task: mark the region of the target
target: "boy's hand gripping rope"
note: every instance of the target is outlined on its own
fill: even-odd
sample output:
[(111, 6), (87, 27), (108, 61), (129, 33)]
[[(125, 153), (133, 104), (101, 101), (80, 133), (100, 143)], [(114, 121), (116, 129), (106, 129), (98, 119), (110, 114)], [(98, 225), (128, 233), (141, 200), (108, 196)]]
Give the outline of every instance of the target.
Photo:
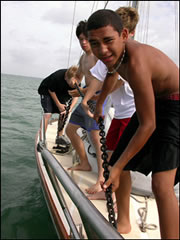
[[(102, 117), (100, 117), (98, 121), (99, 126), (100, 130), (100, 134), (99, 132), (100, 138), (101, 136), (100, 143), (102, 144), (101, 149), (102, 153), (101, 157), (103, 161), (102, 167), (104, 168), (103, 176), (104, 176), (106, 182), (109, 177), (109, 171), (108, 167), (109, 165), (107, 160), (108, 156), (106, 152), (107, 148), (106, 145), (105, 130), (104, 132), (105, 127), (104, 126), (104, 122)], [(113, 205), (112, 194), (112, 185), (110, 185), (106, 190), (105, 194), (107, 202), (108, 215), (109, 221), (115, 228), (117, 227), (116, 225), (115, 214)], [(79, 88), (77, 84), (75, 84), (76, 87), (81, 97), (84, 98), (84, 95)], [(95, 109), (94, 110), (94, 105), (90, 104), (88, 104), (89, 107), (91, 112), (93, 113)]]

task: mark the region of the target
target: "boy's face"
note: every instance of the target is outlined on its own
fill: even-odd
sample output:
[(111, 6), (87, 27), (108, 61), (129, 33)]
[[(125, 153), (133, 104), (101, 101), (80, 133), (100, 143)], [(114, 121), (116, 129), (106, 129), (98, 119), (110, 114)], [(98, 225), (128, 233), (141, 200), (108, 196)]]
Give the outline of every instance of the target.
[(69, 79), (67, 76), (67, 74), (65, 74), (65, 79), (68, 84), (71, 88), (75, 88), (75, 83), (77, 83), (77, 81), (75, 77), (73, 77)]
[(92, 50), (94, 55), (104, 63), (109, 69), (113, 67), (115, 65), (119, 58), (122, 54), (124, 50), (125, 42), (128, 38), (128, 34), (127, 30), (123, 29), (121, 35), (110, 25), (94, 30), (92, 30), (88, 31), (88, 39)]
[(86, 52), (88, 52), (90, 49), (90, 45), (88, 40), (86, 36), (82, 33), (79, 35), (79, 42), (81, 46), (82, 49)]

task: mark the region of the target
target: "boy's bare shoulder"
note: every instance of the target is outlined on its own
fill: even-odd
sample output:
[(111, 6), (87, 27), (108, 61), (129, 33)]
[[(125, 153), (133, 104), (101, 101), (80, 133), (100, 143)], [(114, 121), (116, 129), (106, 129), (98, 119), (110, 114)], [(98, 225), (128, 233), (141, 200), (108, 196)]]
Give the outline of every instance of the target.
[(79, 61), (79, 65), (81, 66), (85, 56), (85, 53), (83, 53), (80, 58)]
[(153, 66), (156, 62), (158, 65), (159, 60), (164, 61), (168, 58), (167, 56), (158, 49), (150, 45), (149, 45), (133, 40), (126, 42), (126, 46), (128, 54), (128, 64), (132, 66), (137, 66), (137, 65), (141, 68), (143, 65), (143, 68), (148, 67), (148, 68)]
[(127, 40), (126, 47), (126, 48), (128, 52), (130, 55), (130, 56), (134, 57), (132, 56), (138, 56), (142, 54), (142, 55), (145, 55), (141, 53), (143, 53), (143, 52), (147, 47), (148, 45), (140, 43), (140, 42), (133, 40), (129, 40), (128, 42)]
[(145, 52), (146, 52), (147, 45), (140, 43), (134, 40), (129, 40), (131, 41), (127, 41), (126, 45), (126, 49), (128, 57), (128, 64), (132, 65), (136, 65), (143, 61), (146, 56)]

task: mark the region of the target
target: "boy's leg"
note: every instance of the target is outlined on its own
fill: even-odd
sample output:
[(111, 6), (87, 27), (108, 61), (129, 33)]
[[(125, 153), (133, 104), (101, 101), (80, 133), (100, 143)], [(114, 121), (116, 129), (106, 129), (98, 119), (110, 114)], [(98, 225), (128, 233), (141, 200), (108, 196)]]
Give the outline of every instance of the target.
[(45, 133), (47, 130), (48, 124), (52, 114), (50, 113), (44, 113), (45, 123)]
[[(108, 157), (107, 161), (109, 161), (110, 157), (111, 157), (113, 152), (116, 147), (121, 136), (125, 128), (130, 120), (130, 118), (122, 119), (117, 119), (113, 118), (109, 129), (106, 138), (106, 143), (107, 149), (111, 152), (108, 152)], [(98, 150), (101, 146), (100, 141), (100, 137), (98, 134), (97, 139), (94, 140), (94, 146), (96, 146), (98, 147), (96, 151), (98, 151), (100, 156), (99, 155), (99, 159), (97, 156), (98, 164), (98, 169), (101, 169), (97, 172), (99, 173), (97, 183), (90, 188), (87, 192), (94, 195), (88, 197), (92, 200), (95, 199), (102, 199), (103, 195), (102, 193), (97, 193), (101, 190), (99, 182), (104, 180), (103, 176), (103, 172), (101, 156), (102, 153), (100, 149), (100, 153)], [(98, 144), (100, 144), (100, 147), (99, 146)]]
[(69, 123), (66, 128), (66, 133), (70, 140), (74, 148), (79, 156), (80, 160), (80, 164), (76, 166), (70, 168), (67, 170), (78, 170), (87, 171), (91, 171), (91, 165), (89, 164), (85, 149), (84, 144), (82, 140), (78, 134), (77, 131), (80, 126), (73, 124)]
[(118, 212), (117, 219), (117, 230), (122, 234), (126, 234), (130, 232), (131, 231), (130, 216), (129, 212), (130, 206), (130, 202), (131, 184), (131, 180), (130, 171), (124, 171), (121, 173), (120, 180), (120, 184), (118, 188), (115, 193), (116, 197), (117, 207), (117, 214)]
[(99, 132), (99, 130), (91, 130), (90, 134), (91, 136), (92, 141), (96, 151), (97, 162), (98, 168), (98, 175), (97, 182), (89, 188), (85, 190), (87, 191), (86, 192), (90, 194), (93, 194), (102, 190), (100, 183), (102, 181), (103, 183), (104, 179), (103, 174), (102, 161), (102, 157), (101, 159), (102, 152), (100, 148), (101, 146)]
[(157, 204), (158, 209), (160, 226), (161, 236), (162, 239), (179, 239), (179, 208), (177, 199), (175, 195), (174, 188), (174, 181), (177, 168), (172, 170), (155, 173), (152, 176), (152, 185), (153, 193), (154, 193)]
[[(87, 196), (89, 200), (106, 200), (105, 194), (103, 190), (102, 189), (101, 187), (100, 191), (96, 192), (92, 194), (91, 193)], [(108, 158), (107, 160), (108, 162), (113, 152), (111, 151), (112, 152), (107, 152), (108, 156)], [(88, 190), (87, 192), (89, 193)], [(104, 182), (104, 179), (103, 180)]]

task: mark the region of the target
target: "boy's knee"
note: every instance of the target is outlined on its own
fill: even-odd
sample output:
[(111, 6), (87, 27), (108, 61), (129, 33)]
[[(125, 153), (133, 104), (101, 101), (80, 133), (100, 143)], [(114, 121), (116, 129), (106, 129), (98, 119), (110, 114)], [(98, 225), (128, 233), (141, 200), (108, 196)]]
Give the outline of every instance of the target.
[(73, 129), (71, 124), (68, 124), (65, 130), (66, 135), (69, 137), (73, 135), (74, 131), (74, 129)]
[(50, 119), (52, 114), (44, 114), (44, 118), (47, 120), (49, 120)]

